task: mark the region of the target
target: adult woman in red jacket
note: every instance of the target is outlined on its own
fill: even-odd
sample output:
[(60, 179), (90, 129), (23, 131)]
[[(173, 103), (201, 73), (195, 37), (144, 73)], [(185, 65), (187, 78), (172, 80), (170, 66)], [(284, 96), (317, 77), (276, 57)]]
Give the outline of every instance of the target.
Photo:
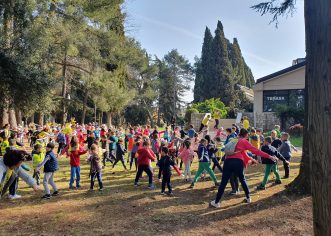
[(273, 160), (277, 160), (277, 158), (269, 155), (270, 154), (265, 153), (254, 147), (247, 141), (248, 135), (248, 131), (245, 129), (241, 129), (239, 135), (238, 139), (239, 139), (235, 149), (235, 154), (226, 156), (223, 168), (223, 173), (221, 183), (219, 187), (217, 195), (215, 200), (210, 203), (213, 207), (220, 208), (220, 201), (224, 193), (225, 188), (232, 174), (235, 174), (239, 179), (246, 196), (245, 202), (250, 203), (251, 201), (249, 189), (247, 184), (244, 172), (244, 168), (248, 161), (252, 161), (254, 163), (258, 163), (257, 161), (247, 156), (246, 151), (250, 151), (254, 154), (265, 158), (269, 158)]

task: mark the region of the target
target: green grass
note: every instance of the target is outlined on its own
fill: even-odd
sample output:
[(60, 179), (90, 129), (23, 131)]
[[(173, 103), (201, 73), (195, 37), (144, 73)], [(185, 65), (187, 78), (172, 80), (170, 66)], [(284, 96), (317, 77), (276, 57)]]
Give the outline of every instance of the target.
[(291, 136), (290, 140), (293, 146), (294, 145), (296, 147), (302, 147), (303, 145), (303, 137), (301, 136)]

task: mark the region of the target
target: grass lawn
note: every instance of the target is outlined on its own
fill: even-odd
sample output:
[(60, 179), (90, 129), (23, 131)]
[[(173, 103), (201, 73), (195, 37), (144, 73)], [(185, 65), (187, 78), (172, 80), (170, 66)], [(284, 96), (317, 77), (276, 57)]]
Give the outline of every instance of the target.
[[(157, 189), (153, 191), (147, 190), (147, 178), (143, 179), (139, 187), (133, 187), (135, 171), (124, 172), (122, 166), (116, 166), (114, 175), (108, 165), (104, 171), (103, 176), (105, 187), (104, 192), (94, 191), (89, 191), (89, 181), (88, 177), (89, 165), (85, 163), (85, 158), (82, 157), (81, 190), (70, 191), (68, 187), (70, 172), (68, 159), (64, 158), (60, 159), (60, 169), (55, 175), (55, 179), (60, 191), (60, 195), (49, 200), (41, 200), (42, 192), (34, 193), (21, 181), (19, 187), (19, 192), (24, 197), (16, 201), (10, 201), (3, 199), (0, 203), (0, 235), (157, 235), (272, 235), (313, 235), (312, 222), (311, 197), (285, 195), (284, 189), (286, 185), (293, 180), (298, 173), (300, 158), (296, 156), (291, 165), (291, 178), (283, 181), (282, 185), (272, 186), (273, 178), (272, 176), (266, 191), (256, 192), (255, 187), (262, 181), (264, 165), (249, 167), (246, 173), (249, 185), (252, 192), (253, 203), (249, 205), (242, 203), (244, 196), (243, 192), (237, 196), (230, 196), (226, 194), (220, 209), (210, 209), (207, 204), (215, 197), (217, 191), (211, 181), (199, 181), (193, 189), (189, 189), (189, 184), (184, 182), (179, 176), (173, 174), (174, 197), (160, 196), (160, 185), (156, 180)], [(197, 169), (197, 162), (193, 162), (193, 174)], [(283, 169), (280, 164), (280, 171), (283, 176)], [(225, 192), (230, 192), (229, 185)], [(217, 172), (218, 179), (222, 176)]]
[(303, 145), (303, 137), (301, 136), (292, 136), (291, 135), (290, 140), (293, 146), (294, 145), (296, 147), (302, 147)]

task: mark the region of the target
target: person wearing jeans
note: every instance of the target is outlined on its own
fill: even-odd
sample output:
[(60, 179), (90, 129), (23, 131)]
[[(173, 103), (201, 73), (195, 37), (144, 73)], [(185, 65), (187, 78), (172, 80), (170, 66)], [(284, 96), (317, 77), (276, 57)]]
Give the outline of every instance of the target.
[(69, 182), (70, 189), (73, 189), (73, 185), (75, 180), (76, 180), (76, 187), (79, 188), (80, 188), (80, 166), (72, 166), (71, 168), (70, 183)]
[(241, 129), (239, 135), (239, 139), (237, 144), (235, 148), (235, 153), (231, 155), (226, 155), (223, 168), (223, 173), (221, 183), (219, 187), (218, 192), (215, 199), (210, 203), (212, 207), (220, 208), (220, 201), (224, 193), (227, 184), (232, 174), (234, 174), (238, 177), (246, 196), (245, 202), (250, 203), (251, 201), (249, 189), (247, 184), (244, 172), (244, 168), (248, 165), (249, 161), (254, 162), (252, 163), (258, 164), (258, 162), (247, 155), (246, 151), (250, 151), (254, 154), (262, 157), (267, 158), (274, 160), (278, 159), (266, 153), (261, 151), (253, 146), (247, 141), (248, 137), (248, 131), (245, 129)]
[(95, 181), (96, 177), (97, 178), (99, 185), (99, 191), (102, 191), (103, 189), (102, 174), (102, 169), (101, 158), (99, 152), (99, 147), (95, 144), (94, 143), (91, 147), (91, 154), (88, 159), (88, 160), (90, 163), (90, 179), (91, 177), (90, 184), (90, 190), (93, 190)]
[(102, 190), (103, 188), (102, 176), (101, 172), (92, 172), (91, 175), (91, 182), (90, 189), (93, 190), (95, 181), (96, 177), (97, 178), (99, 186), (99, 189)]
[(74, 143), (71, 148), (70, 155), (69, 153), (70, 160), (71, 172), (69, 185), (69, 189), (74, 189), (74, 187), (73, 185), (76, 178), (76, 187), (78, 188), (82, 187), (80, 185), (80, 157), (85, 154), (86, 154), (88, 150), (86, 150), (82, 151), (78, 150), (78, 144), (76, 143)]

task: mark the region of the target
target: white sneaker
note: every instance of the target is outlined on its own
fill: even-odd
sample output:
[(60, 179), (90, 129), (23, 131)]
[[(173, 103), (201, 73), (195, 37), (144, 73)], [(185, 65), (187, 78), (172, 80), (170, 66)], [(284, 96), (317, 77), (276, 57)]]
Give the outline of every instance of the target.
[(211, 203), (210, 201), (210, 205), (216, 208), (220, 208), (220, 203), (215, 203), (215, 201), (214, 199)]
[(244, 202), (249, 204), (250, 202), (251, 204), (252, 200), (251, 198), (246, 198), (244, 201)]
[(18, 199), (22, 197), (21, 195), (16, 194), (14, 195), (9, 195), (9, 199), (12, 200)]

